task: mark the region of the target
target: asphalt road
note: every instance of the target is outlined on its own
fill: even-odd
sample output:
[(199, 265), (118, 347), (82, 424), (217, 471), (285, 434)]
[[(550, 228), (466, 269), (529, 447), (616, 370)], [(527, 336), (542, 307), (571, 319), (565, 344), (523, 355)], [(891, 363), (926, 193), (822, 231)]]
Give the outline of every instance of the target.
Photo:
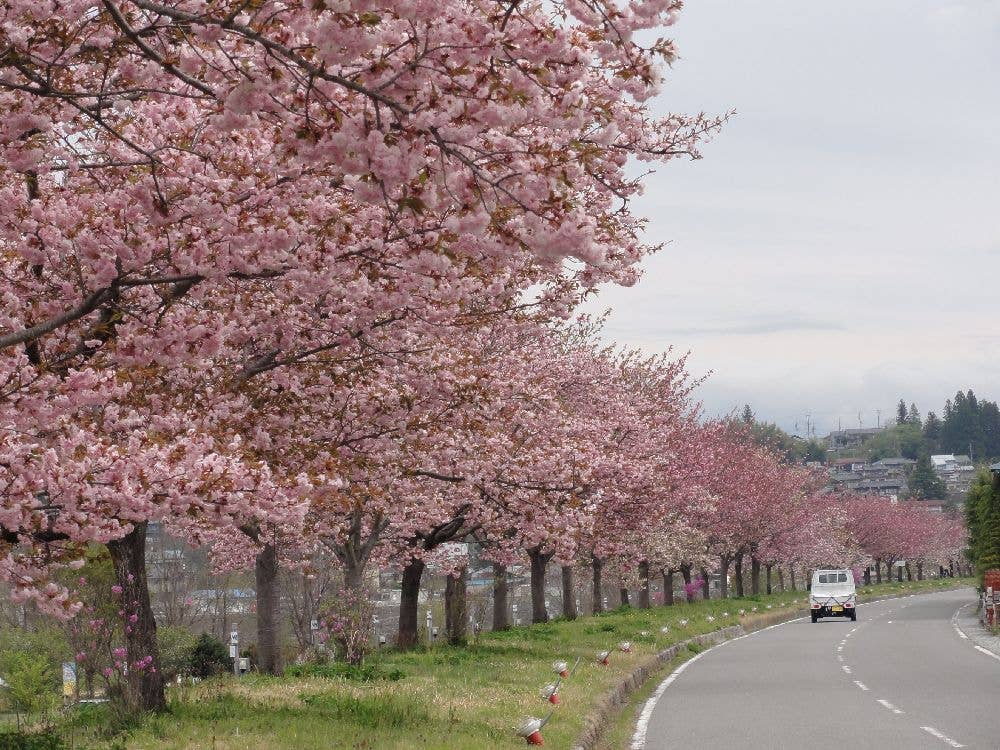
[[(976, 598), (968, 588), (859, 605), (857, 622), (838, 618), (812, 624), (807, 617), (727, 642), (696, 657), (657, 690), (660, 695), (645, 711), (632, 747), (639, 750), (744, 748), (748, 750), (790, 748), (853, 750), (872, 749), (940, 750), (950, 747), (1000, 749), (1000, 661), (976, 650), (971, 639), (962, 639), (951, 621), (957, 610)], [(645, 743), (640, 734), (645, 719)]]

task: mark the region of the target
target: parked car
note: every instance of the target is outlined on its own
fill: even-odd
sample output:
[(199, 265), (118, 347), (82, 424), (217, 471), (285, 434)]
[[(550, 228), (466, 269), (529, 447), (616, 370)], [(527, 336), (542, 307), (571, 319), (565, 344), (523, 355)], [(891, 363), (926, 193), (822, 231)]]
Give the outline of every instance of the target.
[(811, 619), (814, 624), (822, 617), (849, 617), (853, 622), (857, 619), (856, 608), (856, 589), (854, 577), (849, 569), (814, 570), (810, 590), (810, 601)]

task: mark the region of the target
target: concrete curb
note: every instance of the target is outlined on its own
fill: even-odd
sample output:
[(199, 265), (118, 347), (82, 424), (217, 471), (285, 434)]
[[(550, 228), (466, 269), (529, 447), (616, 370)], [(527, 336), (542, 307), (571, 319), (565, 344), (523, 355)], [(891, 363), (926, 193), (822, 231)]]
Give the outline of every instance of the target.
[[(607, 726), (615, 717), (634, 692), (646, 682), (650, 675), (672, 660), (690, 645), (711, 646), (746, 634), (760, 628), (755, 626), (750, 632), (741, 625), (727, 627), (681, 641), (661, 651), (637, 667), (597, 702), (584, 720), (585, 727), (572, 747), (575, 750), (593, 750), (602, 737)], [(783, 620), (780, 616), (768, 615), (763, 618), (767, 623), (759, 626), (764, 627)], [(786, 615), (784, 619), (794, 619), (799, 613), (778, 613)]]
[[(808, 609), (797, 609), (789, 612), (765, 613), (748, 629), (742, 625), (730, 626), (679, 642), (658, 653), (637, 667), (612, 689), (601, 697), (584, 719), (584, 728), (571, 750), (593, 750), (618, 713), (627, 703), (632, 694), (642, 686), (654, 672), (674, 659), (679, 652), (685, 649), (691, 644), (712, 645), (802, 617), (808, 613)], [(926, 591), (888, 594), (868, 599), (862, 599), (859, 603), (863, 604), (963, 588), (965, 585)]]
[[(971, 609), (976, 602), (971, 602), (959, 609), (951, 621), (960, 637), (970, 640), (975, 649), (1000, 662), (1000, 636), (995, 636), (990, 633)], [(962, 611), (966, 609), (970, 610), (963, 615)]]

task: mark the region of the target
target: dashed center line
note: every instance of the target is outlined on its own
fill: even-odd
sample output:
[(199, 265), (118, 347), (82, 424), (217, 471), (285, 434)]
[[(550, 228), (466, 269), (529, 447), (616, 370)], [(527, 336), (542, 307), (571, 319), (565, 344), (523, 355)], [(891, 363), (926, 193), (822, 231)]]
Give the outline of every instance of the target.
[(844, 665), (843, 667), (842, 665), (842, 670), (847, 674), (852, 674), (852, 671), (850, 667), (846, 665)]
[(964, 745), (948, 737), (933, 727), (926, 726), (922, 726), (921, 729), (941, 740), (953, 748), (962, 748)]
[(877, 702), (887, 709), (898, 715), (904, 713), (904, 711), (895, 706), (887, 700), (883, 699), (878, 699)]
[(855, 679), (854, 684), (862, 690), (867, 691), (871, 690), (862, 682)]

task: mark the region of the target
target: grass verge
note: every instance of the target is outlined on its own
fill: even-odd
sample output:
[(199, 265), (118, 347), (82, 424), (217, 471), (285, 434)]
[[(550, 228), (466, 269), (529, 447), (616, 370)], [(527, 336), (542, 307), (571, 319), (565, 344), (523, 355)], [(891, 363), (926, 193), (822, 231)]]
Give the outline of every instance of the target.
[[(393, 675), (385, 679), (354, 679), (348, 674), (303, 673), (282, 679), (257, 676), (211, 680), (193, 687), (170, 689), (168, 714), (140, 718), (127, 735), (105, 736), (99, 711), (72, 712), (61, 722), (60, 731), (77, 748), (156, 750), (268, 750), (300, 748), (476, 750), (525, 746), (512, 732), (522, 716), (546, 716), (550, 707), (539, 694), (543, 686), (556, 678), (550, 665), (554, 660), (581, 661), (578, 671), (560, 689), (560, 704), (543, 732), (547, 746), (568, 749), (583, 729), (586, 715), (604, 694), (657, 652), (683, 639), (739, 623), (750, 629), (760, 619), (805, 608), (804, 591), (700, 602), (644, 610), (626, 609), (572, 621), (559, 621), (484, 635), (465, 648), (439, 646), (409, 653), (385, 652), (372, 657), (372, 675)], [(606, 748), (626, 747), (636, 708), (666, 670), (675, 668), (680, 659), (656, 673), (639, 691), (608, 734)], [(967, 581), (947, 580), (875, 585), (864, 590), (864, 597), (944, 589)], [(596, 652), (611, 649), (610, 666), (597, 665)], [(617, 651), (620, 641), (631, 641), (632, 653)]]

